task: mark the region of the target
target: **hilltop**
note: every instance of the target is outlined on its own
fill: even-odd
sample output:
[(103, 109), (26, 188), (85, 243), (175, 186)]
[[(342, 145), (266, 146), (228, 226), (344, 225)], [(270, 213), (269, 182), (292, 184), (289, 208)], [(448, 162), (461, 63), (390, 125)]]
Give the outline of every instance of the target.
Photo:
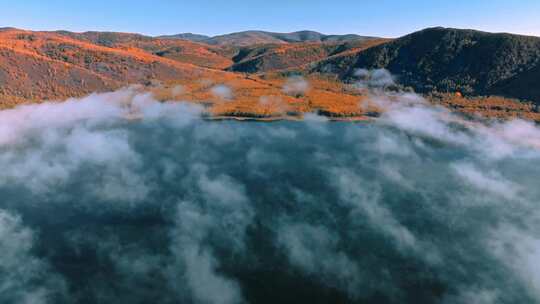
[[(95, 92), (112, 90), (131, 83), (143, 83), (155, 80), (165, 81), (208, 77), (226, 73), (217, 69), (206, 69), (203, 64), (196, 66), (197, 61), (211, 62), (212, 57), (206, 55), (205, 52), (213, 54), (206, 46), (195, 45), (191, 42), (180, 42), (186, 55), (176, 56), (160, 56), (150, 50), (156, 45), (139, 37), (132, 39), (130, 35), (115, 34), (114, 37), (129, 37), (129, 39), (119, 39), (105, 42), (99, 37), (96, 42), (91, 39), (103, 35), (84, 34), (79, 36), (69, 33), (35, 32), (12, 29), (0, 31), (0, 94), (3, 103), (26, 100), (61, 99)], [(168, 50), (171, 45), (158, 45), (161, 50)], [(228, 61), (223, 57), (221, 65), (226, 66)]]
[(241, 32), (233, 33), (211, 37), (188, 33), (165, 36), (161, 36), (158, 38), (179, 39), (183, 39), (215, 45), (226, 46), (224, 45), (243, 46), (247, 46), (257, 44), (282, 44), (291, 43), (314, 42), (337, 42), (376, 39), (373, 37), (361, 36), (356, 34), (336, 35), (328, 35), (313, 31), (301, 31), (289, 33), (280, 33), (261, 31), (245, 31)]
[(458, 92), (468, 96), (491, 95), (501, 95), (506, 97), (526, 99), (540, 104), (540, 38), (502, 33), (496, 34), (470, 30), (451, 29), (438, 27), (423, 30), (349, 56), (340, 56), (319, 62), (311, 71), (335, 74), (341, 79), (346, 80), (354, 79), (354, 73), (358, 68), (367, 69), (385, 68), (397, 76), (400, 84), (411, 87), (416, 91), (421, 93), (444, 92)]

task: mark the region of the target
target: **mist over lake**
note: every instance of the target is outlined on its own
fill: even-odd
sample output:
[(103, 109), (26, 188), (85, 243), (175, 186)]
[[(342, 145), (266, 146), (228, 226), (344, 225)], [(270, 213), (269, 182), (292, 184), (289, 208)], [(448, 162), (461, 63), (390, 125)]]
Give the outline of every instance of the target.
[(532, 303), (540, 301), (540, 223), (539, 219), (540, 131), (534, 124), (519, 120), (504, 122), (468, 122), (444, 110), (424, 104), (413, 96), (401, 96), (404, 106), (389, 111), (376, 121), (363, 123), (329, 122), (313, 114), (303, 121), (257, 122), (211, 121), (201, 120), (199, 108), (179, 103), (158, 103), (150, 97), (125, 90), (57, 104), (28, 106), (0, 112), (0, 298), (6, 303), (441, 303)]

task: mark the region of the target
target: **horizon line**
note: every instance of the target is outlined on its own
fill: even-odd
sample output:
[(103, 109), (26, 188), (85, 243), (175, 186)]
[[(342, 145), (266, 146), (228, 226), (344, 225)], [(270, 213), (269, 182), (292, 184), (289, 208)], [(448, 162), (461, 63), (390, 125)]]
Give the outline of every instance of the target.
[(406, 36), (413, 33), (428, 29), (436, 28), (440, 28), (462, 30), (470, 30), (494, 34), (507, 34), (523, 36), (538, 37), (540, 38), (540, 34), (526, 33), (518, 33), (506, 31), (491, 31), (473, 28), (466, 28), (436, 25), (424, 27), (399, 36), (387, 37), (377, 35), (357, 33), (358, 32), (336, 33), (327, 33), (323, 31), (308, 29), (304, 29), (288, 31), (275, 31), (264, 29), (250, 29), (228, 32), (214, 35), (191, 31), (167, 33), (156, 34), (151, 34), (140, 32), (116, 30), (99, 30), (95, 29), (81, 30), (71, 30), (62, 28), (60, 29), (33, 29), (11, 26), (1, 26), (0, 29), (12, 29), (35, 32), (59, 32), (63, 31), (80, 34), (92, 32), (103, 33), (113, 33), (134, 34), (154, 38), (158, 38), (166, 36), (172, 36), (185, 34), (200, 35), (210, 38), (248, 32), (261, 32), (279, 34), (289, 34), (301, 32), (313, 32), (328, 36), (356, 35), (366, 37), (376, 38), (395, 39)]

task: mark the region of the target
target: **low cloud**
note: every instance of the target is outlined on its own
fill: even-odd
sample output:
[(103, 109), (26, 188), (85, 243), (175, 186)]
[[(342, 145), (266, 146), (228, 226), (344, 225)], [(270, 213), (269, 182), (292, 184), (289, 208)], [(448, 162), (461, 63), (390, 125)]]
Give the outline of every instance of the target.
[(222, 85), (217, 85), (212, 87), (210, 90), (214, 97), (223, 100), (231, 100), (233, 97), (233, 93), (232, 89), (228, 86), (224, 85), (220, 84)]
[(357, 79), (357, 86), (362, 89), (372, 88), (384, 88), (395, 85), (395, 81), (394, 77), (388, 70), (384, 69), (366, 70), (368, 69), (357, 69), (354, 74)]
[(271, 113), (276, 114), (283, 115), (287, 113), (289, 111), (290, 107), (278, 96), (261, 96), (259, 99), (259, 105), (270, 110)]
[(299, 96), (304, 95), (309, 91), (310, 87), (309, 82), (304, 78), (300, 76), (293, 76), (288, 78), (282, 89), (284, 93), (289, 94), (287, 95)]
[(35, 256), (32, 251), (34, 246), (36, 236), (33, 231), (24, 226), (20, 218), (0, 209), (0, 249), (2, 253), (0, 257), (0, 299), (6, 303), (56, 303), (65, 299), (66, 287), (62, 278), (51, 270), (50, 265), (45, 261)]
[(185, 90), (183, 86), (181, 85), (175, 85), (175, 86), (171, 88), (171, 94), (173, 98), (177, 98), (184, 94)]
[(217, 271), (219, 263), (213, 254), (211, 249), (203, 245), (204, 240), (214, 227), (220, 219), (214, 218), (212, 213), (198, 208), (190, 203), (184, 202), (179, 205), (177, 216), (177, 228), (173, 230), (171, 250), (175, 258), (175, 262), (171, 271), (171, 278), (170, 283), (175, 289), (184, 290), (185, 284), (189, 287), (187, 290), (190, 298), (197, 303), (220, 303), (224, 304), (243, 303), (241, 290), (237, 282), (224, 276)]
[(457, 174), (473, 187), (481, 191), (485, 191), (508, 199), (517, 200), (518, 198), (519, 186), (503, 178), (496, 172), (491, 171), (486, 172), (475, 167), (474, 165), (466, 163), (460, 163), (452, 165)]
[(0, 112), (0, 210), (0, 268), (0, 300), (7, 303), (146, 302), (175, 303), (273, 303), (293, 298), (305, 303), (315, 298), (323, 302), (373, 302), (400, 303), (414, 301), (429, 303), (533, 303), (540, 300), (537, 269), (539, 229), (537, 203), (540, 197), (537, 181), (540, 176), (539, 128), (527, 121), (485, 122), (467, 120), (445, 109), (431, 106), (417, 95), (376, 90), (370, 92), (370, 102), (385, 106), (386, 112), (377, 120), (367, 124), (329, 123), (323, 117), (307, 114), (304, 122), (244, 123), (229, 121), (212, 122), (200, 120), (202, 108), (179, 102), (159, 102), (137, 86), (118, 91), (55, 103), (26, 106)]
[(333, 234), (324, 227), (305, 224), (294, 224), (290, 225), (284, 224), (280, 229), (278, 233), (278, 242), (284, 248), (291, 263), (302, 270), (314, 277), (319, 278), (322, 282), (335, 288), (342, 289), (353, 297), (357, 297), (364, 283), (361, 272), (357, 264), (343, 252), (339, 251), (339, 236)]
[(509, 223), (501, 225), (498, 230), (494, 230), (491, 238), (487, 242), (494, 254), (503, 264), (514, 272), (516, 279), (520, 281), (526, 292), (530, 293), (535, 299), (540, 299), (540, 267), (538, 263), (540, 256), (540, 236), (532, 231), (525, 231)]

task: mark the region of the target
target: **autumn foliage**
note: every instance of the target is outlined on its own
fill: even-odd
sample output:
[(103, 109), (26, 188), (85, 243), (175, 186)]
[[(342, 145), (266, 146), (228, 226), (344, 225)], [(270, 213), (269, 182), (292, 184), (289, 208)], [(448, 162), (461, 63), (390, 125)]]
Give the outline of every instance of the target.
[[(153, 38), (135, 34), (90, 32), (84, 33), (56, 32), (36, 32), (13, 29), (2, 29), (0, 33), (0, 108), (7, 108), (23, 103), (65, 99), (97, 92), (110, 91), (132, 84), (138, 84), (161, 100), (187, 101), (203, 105), (210, 117), (219, 118), (273, 119), (294, 119), (302, 117), (306, 113), (315, 113), (335, 119), (352, 120), (363, 120), (379, 115), (382, 110), (367, 102), (367, 94), (351, 85), (318, 73), (309, 73), (310, 67), (316, 63), (320, 66), (338, 59), (345, 62), (364, 50), (389, 41), (384, 39), (375, 39), (358, 42), (337, 42), (329, 43), (317, 42), (269, 44), (237, 47), (213, 45), (178, 39)], [(428, 100), (465, 114), (480, 113), (484, 116), (498, 118), (521, 117), (540, 121), (538, 109), (534, 104), (500, 97), (466, 97), (456, 94), (430, 94)], [(307, 87), (298, 92), (292, 92), (284, 89), (292, 75), (302, 75)], [(230, 89), (230, 95), (225, 98), (215, 94), (216, 85)]]

